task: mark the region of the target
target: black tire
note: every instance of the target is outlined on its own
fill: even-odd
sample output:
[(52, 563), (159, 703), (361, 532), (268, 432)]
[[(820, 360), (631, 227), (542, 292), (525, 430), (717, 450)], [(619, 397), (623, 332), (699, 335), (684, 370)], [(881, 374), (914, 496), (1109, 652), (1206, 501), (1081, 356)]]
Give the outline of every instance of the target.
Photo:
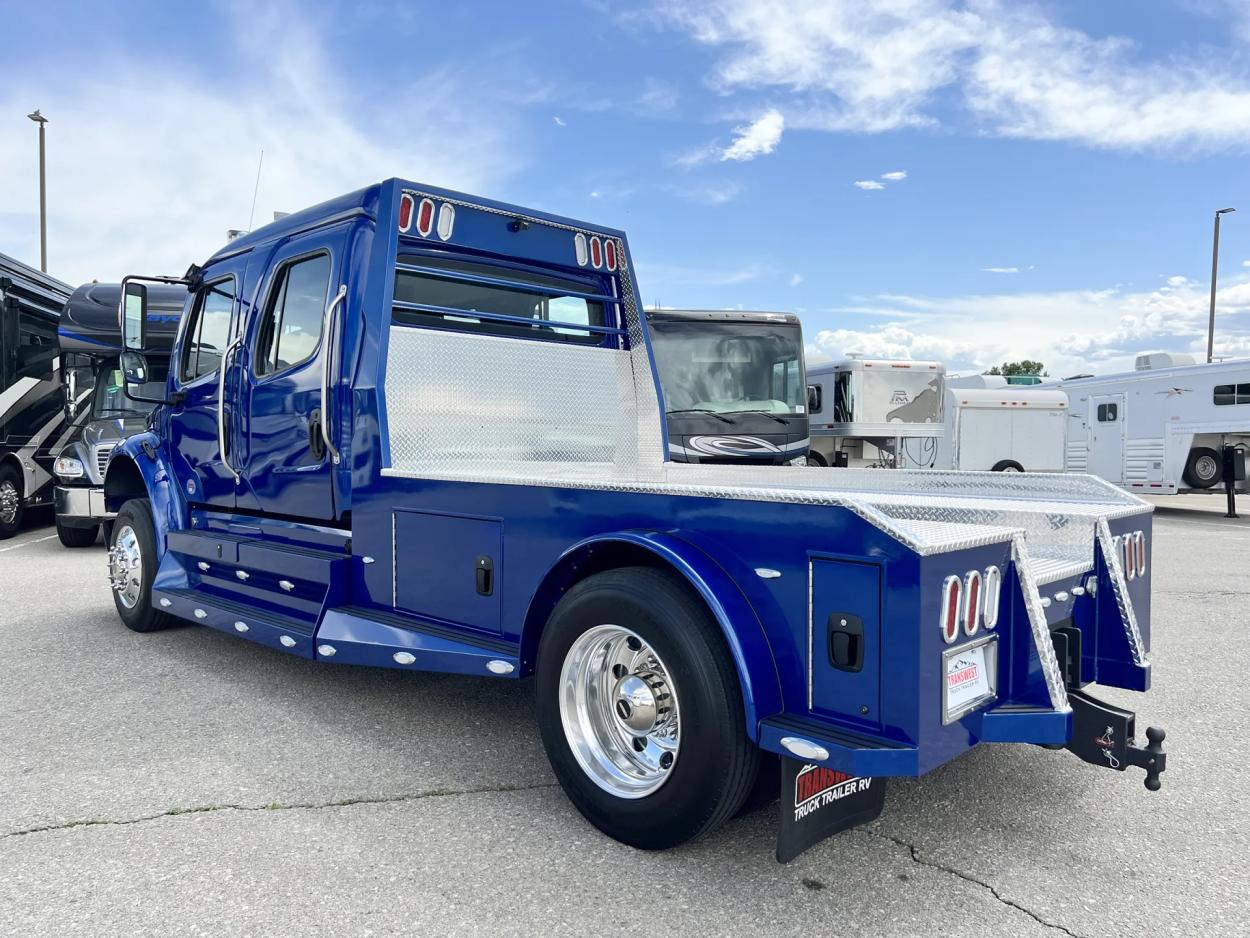
[(21, 474), (10, 464), (0, 465), (0, 540), (11, 538), (16, 535), (21, 528), (24, 512), (24, 488)]
[(779, 755), (761, 750), (757, 750), (758, 768), (755, 782), (734, 817), (743, 817), (761, 810), (771, 805), (779, 799), (780, 793), (781, 763)]
[(132, 499), (123, 505), (115, 520), (110, 541), (110, 572), (113, 573), (114, 552), (132, 534), (137, 545), (140, 575), (140, 587), (132, 605), (128, 606), (116, 588), (112, 590), (115, 607), (124, 624), (133, 631), (143, 633), (156, 631), (177, 624), (177, 619), (154, 608), (151, 595), (151, 586), (157, 569), (154, 521), (148, 499)]
[(1194, 447), (1190, 452), (1183, 473), (1183, 479), (1192, 488), (1205, 489), (1214, 487), (1220, 480), (1222, 473), (1222, 461), (1220, 455), (1215, 449), (1207, 447)]
[(809, 450), (806, 456), (806, 462), (808, 466), (821, 467), (827, 467), (827, 462), (821, 454), (813, 450)]
[[(739, 678), (716, 622), (684, 582), (671, 573), (644, 567), (629, 567), (593, 575), (572, 588), (553, 611), (539, 644), (536, 675), (537, 713), (542, 739), (555, 774), (570, 800), (589, 822), (614, 839), (641, 849), (656, 850), (674, 847), (715, 829), (739, 809), (755, 781), (758, 765), (755, 747), (747, 738)], [(621, 797), (602, 788), (577, 761), (562, 723), (560, 696), (565, 659), (576, 640), (595, 627), (609, 623), (630, 631), (655, 651), (667, 671), (679, 705), (679, 749), (668, 775), (655, 790), (641, 797)]]
[(73, 527), (65, 525), (58, 519), (56, 523), (56, 531), (61, 544), (68, 548), (82, 548), (94, 545), (99, 534), (99, 525), (92, 525), (88, 527)]
[(998, 472), (1025, 472), (1023, 466), (1016, 460), (1001, 460), (993, 465), (991, 471)]

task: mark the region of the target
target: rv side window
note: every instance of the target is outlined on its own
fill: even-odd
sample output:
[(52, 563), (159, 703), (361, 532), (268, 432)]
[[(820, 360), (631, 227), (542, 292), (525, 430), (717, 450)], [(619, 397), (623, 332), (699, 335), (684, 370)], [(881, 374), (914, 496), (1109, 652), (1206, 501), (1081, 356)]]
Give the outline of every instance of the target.
[(838, 372), (835, 379), (834, 410), (833, 422), (853, 422), (854, 404), (851, 389), (851, 372)]
[(1250, 404), (1250, 384), (1230, 384), (1214, 386), (1214, 405), (1221, 405)]
[(1118, 405), (1114, 403), (1098, 404), (1097, 413), (1097, 420), (1100, 422), (1115, 422), (1118, 418)]
[(235, 296), (235, 282), (232, 276), (201, 287), (197, 296), (186, 331), (179, 377), (185, 383), (216, 371), (229, 340), (230, 325)]
[(307, 361), (314, 353), (320, 341), (330, 275), (330, 257), (323, 253), (289, 263), (278, 270), (258, 332), (254, 365), (257, 376), (281, 371)]
[(56, 326), (52, 323), (46, 323), (33, 317), (21, 317), (19, 321), (19, 333), (16, 354), (17, 377), (43, 377), (49, 370), (58, 353)]
[(602, 345), (604, 334), (580, 327), (608, 327), (604, 304), (571, 294), (600, 292), (597, 288), (547, 275), (449, 258), (401, 255), (400, 264), (414, 269), (399, 269), (396, 274), (393, 319), (396, 323), (531, 339)]

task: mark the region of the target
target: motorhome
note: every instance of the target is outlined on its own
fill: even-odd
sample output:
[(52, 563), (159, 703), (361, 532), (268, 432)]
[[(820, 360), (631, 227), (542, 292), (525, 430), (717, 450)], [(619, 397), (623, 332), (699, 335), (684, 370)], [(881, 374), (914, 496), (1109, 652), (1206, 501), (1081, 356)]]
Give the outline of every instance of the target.
[(1065, 391), (1069, 401), (1069, 422), (1065, 458), (1066, 470), (1092, 473), (1140, 494), (1159, 495), (1212, 488), (1222, 480), (1221, 448), (1226, 444), (1245, 448), (1250, 442), (1250, 359), (1198, 364), (1188, 355), (1157, 353), (1138, 356), (1135, 371), (1111, 375), (1064, 379), (1040, 387)]
[(664, 395), (670, 459), (678, 462), (764, 465), (805, 462), (809, 444), (806, 386), (801, 325), (797, 316), (787, 313), (726, 310), (647, 309), (646, 314), (656, 366)]
[(808, 464), (818, 466), (839, 466), (857, 468), (931, 468), (936, 464), (938, 441), (944, 432), (943, 415), (945, 367), (936, 361), (887, 360), (852, 357), (845, 360), (814, 365), (808, 368), (811, 438)]
[[(65, 547), (85, 547), (95, 543), (102, 524), (107, 529), (113, 515), (104, 508), (103, 480), (109, 456), (119, 442), (146, 427), (148, 414), (163, 395), (169, 354), (187, 293), (179, 284), (150, 287), (148, 360), (152, 373), (146, 385), (127, 391), (120, 372), (121, 333), (117, 315), (120, 284), (92, 283), (78, 287), (62, 308), (57, 334), (63, 367), (66, 416), (75, 428), (56, 453), (53, 469), (57, 482), (54, 492), (57, 535)], [(94, 390), (84, 398), (83, 387)]]
[(0, 254), (0, 539), (12, 537), (20, 529), (25, 508), (51, 504), (53, 497), (53, 460), (68, 431), (61, 390), (61, 371), (57, 340), (57, 325), (60, 310), (72, 292), (70, 286), (10, 257)]

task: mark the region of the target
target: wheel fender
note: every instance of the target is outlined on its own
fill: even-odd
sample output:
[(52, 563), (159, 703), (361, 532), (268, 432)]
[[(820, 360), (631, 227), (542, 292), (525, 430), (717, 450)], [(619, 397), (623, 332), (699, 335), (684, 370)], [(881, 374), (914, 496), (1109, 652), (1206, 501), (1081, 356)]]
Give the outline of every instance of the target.
[(115, 513), (128, 499), (145, 497), (150, 500), (155, 527), (155, 538), (159, 554), (163, 556), (168, 532), (187, 527), (187, 508), (180, 491), (169, 483), (171, 476), (157, 435), (152, 432), (144, 432), (127, 438), (115, 448), (107, 467), (104, 483), (106, 508)]
[(531, 669), (539, 635), (560, 596), (577, 580), (582, 561), (596, 551), (622, 549), (628, 552), (616, 566), (637, 563), (638, 551), (645, 551), (681, 577), (700, 595), (718, 624), (733, 659), (741, 687), (748, 735), (757, 742), (759, 721), (783, 710), (780, 680), (774, 657), (759, 617), (736, 582), (706, 552), (669, 532), (625, 531), (588, 538), (570, 547), (548, 571), (530, 604), (526, 618), (522, 643), (523, 658)]

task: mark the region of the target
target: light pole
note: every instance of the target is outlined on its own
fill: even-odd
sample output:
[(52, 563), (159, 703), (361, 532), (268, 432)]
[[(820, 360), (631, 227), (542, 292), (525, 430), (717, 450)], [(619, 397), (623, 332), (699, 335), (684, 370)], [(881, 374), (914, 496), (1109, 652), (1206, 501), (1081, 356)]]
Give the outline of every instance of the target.
[(1234, 212), (1235, 208), (1230, 207), (1217, 210), (1214, 219), (1213, 249), (1210, 294), (1209, 325), (1208, 333), (1207, 362), (1210, 363), (1213, 359), (1213, 350), (1215, 319), (1216, 285), (1218, 268), (1218, 260), (1220, 221), (1222, 215)]
[(39, 174), (40, 196), (40, 235), (41, 271), (47, 273), (46, 204), (45, 135), (45, 126), (48, 121), (37, 109), (27, 117), (39, 124)]

